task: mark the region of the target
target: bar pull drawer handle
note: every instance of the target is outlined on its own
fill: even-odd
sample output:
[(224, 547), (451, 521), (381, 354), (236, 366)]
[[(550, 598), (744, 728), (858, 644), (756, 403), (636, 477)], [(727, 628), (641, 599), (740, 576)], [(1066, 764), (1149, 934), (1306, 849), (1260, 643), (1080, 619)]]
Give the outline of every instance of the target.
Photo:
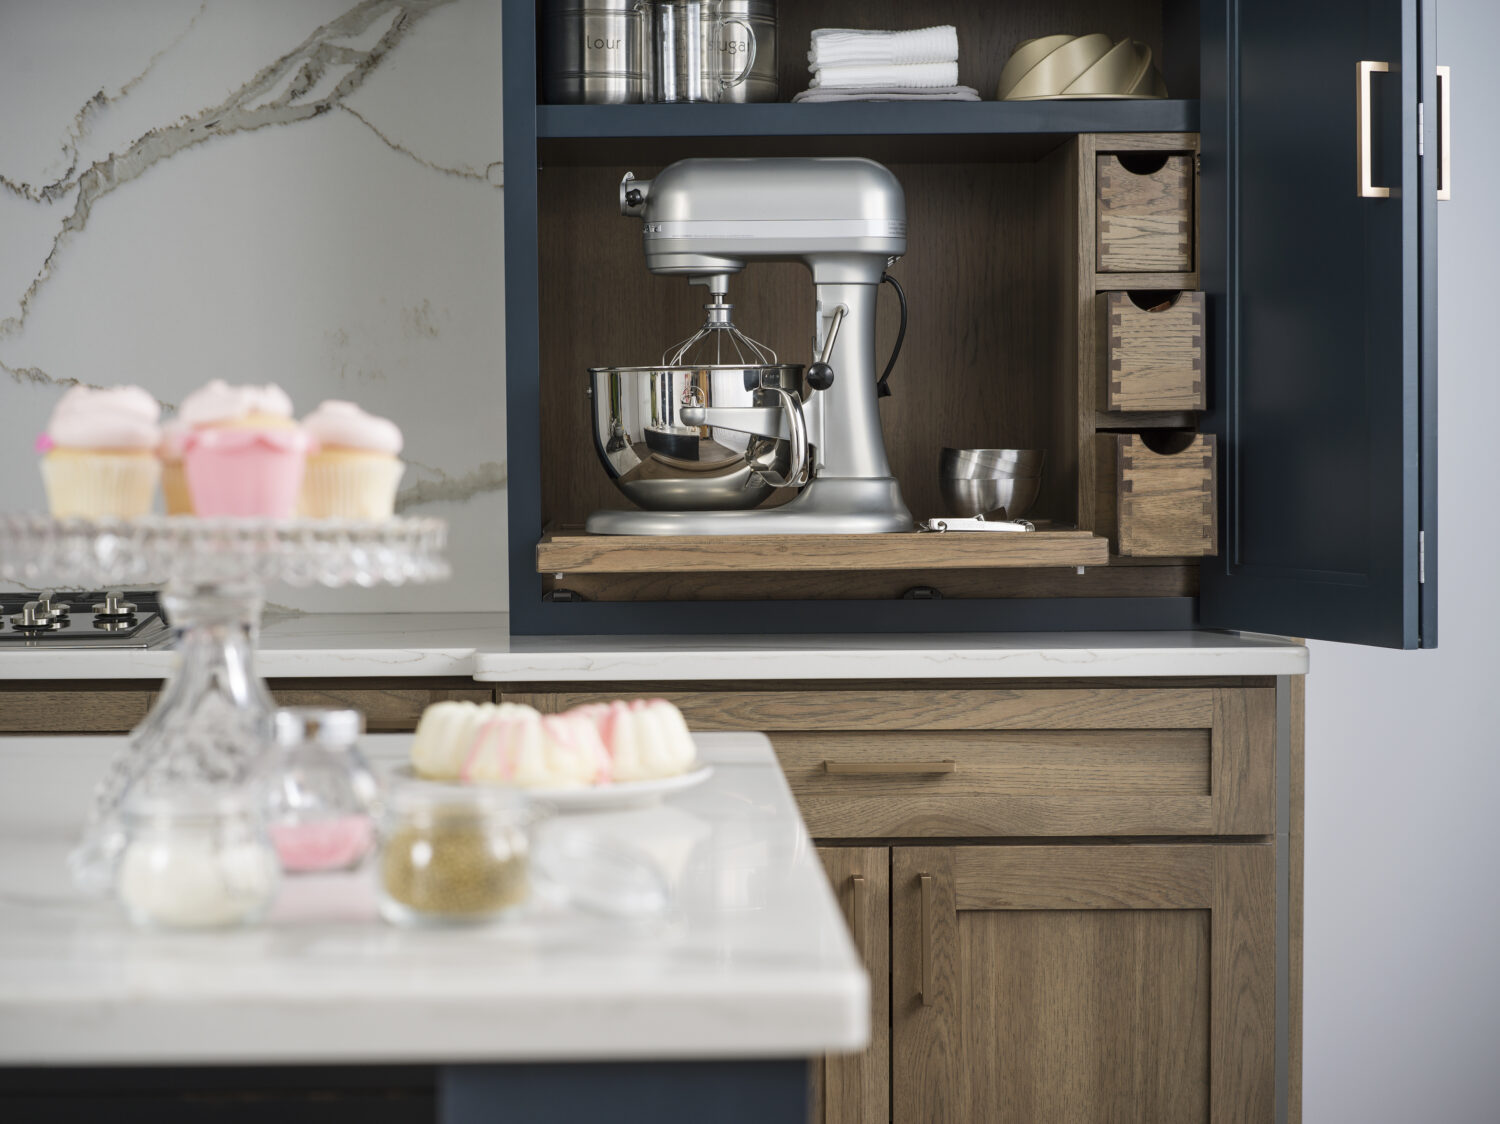
[(823, 765), (828, 774), (856, 775), (943, 774), (955, 773), (958, 763), (952, 759), (934, 761), (851, 762), (824, 760)]
[(856, 874), (850, 876), (851, 890), (851, 927), (852, 937), (857, 950), (863, 955), (866, 951), (867, 941), (867, 882), (864, 876)]
[(932, 905), (933, 875), (924, 873), (919, 875), (920, 893), (920, 973), (921, 1005), (931, 1006), (935, 997), (935, 987), (933, 979), (932, 936)]
[(1382, 61), (1360, 60), (1357, 64), (1357, 137), (1358, 169), (1358, 196), (1364, 198), (1389, 198), (1390, 188), (1373, 185), (1372, 125), (1371, 114), (1371, 74), (1377, 72), (1390, 72), (1389, 63)]
[(1437, 200), (1451, 200), (1451, 148), (1450, 144), (1451, 128), (1451, 68), (1447, 66), (1436, 66), (1439, 115), (1439, 180), (1436, 193)]

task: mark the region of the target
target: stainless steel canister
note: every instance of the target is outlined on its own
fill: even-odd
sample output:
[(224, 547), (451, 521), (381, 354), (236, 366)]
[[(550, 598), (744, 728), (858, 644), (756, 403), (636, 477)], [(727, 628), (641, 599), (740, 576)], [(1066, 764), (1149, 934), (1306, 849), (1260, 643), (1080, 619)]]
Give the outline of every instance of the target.
[[(725, 102), (776, 102), (780, 97), (777, 67), (777, 33), (776, 0), (721, 0), (721, 12), (724, 18), (744, 21), (754, 33), (756, 48), (755, 58), (749, 74), (742, 83), (725, 90), (721, 100)], [(732, 75), (739, 71), (749, 47), (742, 29), (738, 24), (726, 24), (723, 39), (723, 71)]]
[(650, 0), (543, 0), (542, 9), (542, 65), (544, 98), (551, 104), (627, 104), (653, 100), (651, 13)]

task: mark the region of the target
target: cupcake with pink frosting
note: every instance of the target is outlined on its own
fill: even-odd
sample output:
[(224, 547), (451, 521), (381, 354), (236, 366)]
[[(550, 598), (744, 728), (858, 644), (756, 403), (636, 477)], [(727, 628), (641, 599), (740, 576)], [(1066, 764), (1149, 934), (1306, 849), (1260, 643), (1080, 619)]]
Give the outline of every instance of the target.
[(310, 440), (292, 417), (291, 401), (276, 385), (232, 386), (216, 379), (183, 400), (178, 416), (187, 430), (181, 441), (185, 478), (194, 513), (200, 516), (253, 516), (288, 518), (296, 513)]
[(299, 508), (301, 514), (312, 517), (369, 520), (387, 519), (392, 516), (397, 488), (405, 467), (398, 457), (403, 445), (402, 433), (393, 421), (369, 414), (351, 401), (327, 400), (303, 420), (302, 425), (317, 448), (308, 459)]
[(74, 386), (59, 401), (37, 446), (42, 455), (41, 468), (50, 510), (57, 517), (107, 517), (134, 518), (149, 513), (160, 471), (156, 453), (160, 438), (159, 405), (151, 395), (138, 386), (119, 386), (103, 389)]

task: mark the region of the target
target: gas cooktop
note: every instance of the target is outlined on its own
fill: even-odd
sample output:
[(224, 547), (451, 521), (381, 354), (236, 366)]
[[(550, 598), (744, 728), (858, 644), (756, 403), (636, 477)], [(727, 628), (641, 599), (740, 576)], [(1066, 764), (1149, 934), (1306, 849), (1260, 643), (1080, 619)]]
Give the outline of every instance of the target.
[(51, 592), (34, 593), (0, 591), (0, 650), (22, 647), (72, 649), (105, 648), (149, 649), (169, 642), (171, 633), (154, 591), (134, 592), (113, 591)]

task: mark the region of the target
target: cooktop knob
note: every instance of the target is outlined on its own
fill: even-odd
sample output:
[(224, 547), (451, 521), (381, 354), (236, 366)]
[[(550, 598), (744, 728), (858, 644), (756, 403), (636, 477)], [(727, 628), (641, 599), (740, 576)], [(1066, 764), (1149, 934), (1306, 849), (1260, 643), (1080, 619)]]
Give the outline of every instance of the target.
[(119, 591), (108, 591), (104, 602), (94, 604), (93, 611), (96, 617), (111, 618), (121, 618), (133, 616), (136, 610), (136, 604), (123, 600), (123, 594)]
[(13, 627), (21, 631), (43, 631), (61, 627), (60, 620), (41, 610), (39, 601), (30, 601), (25, 604), (20, 614), (11, 615), (10, 620)]
[(70, 614), (70, 607), (66, 602), (54, 601), (56, 594), (52, 591), (45, 591), (38, 600), (38, 612), (52, 618), (67, 618)]

